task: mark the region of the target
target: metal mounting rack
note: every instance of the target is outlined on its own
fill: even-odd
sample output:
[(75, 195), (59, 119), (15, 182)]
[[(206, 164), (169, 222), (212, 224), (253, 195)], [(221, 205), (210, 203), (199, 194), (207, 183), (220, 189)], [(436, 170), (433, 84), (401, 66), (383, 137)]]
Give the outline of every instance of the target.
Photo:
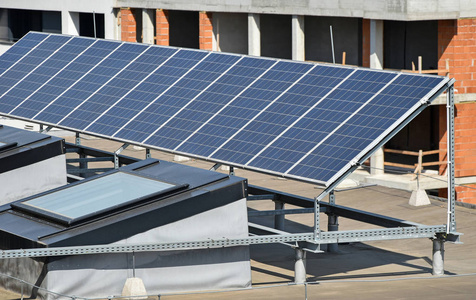
[[(315, 200), (255, 186), (249, 186), (249, 201), (270, 199), (276, 203), (276, 210), (266, 211), (251, 211), (248, 216), (275, 216), (275, 228), (271, 228), (249, 223), (251, 237), (238, 239), (219, 239), (171, 243), (112, 245), (104, 245), (35, 249), (6, 250), (0, 252), (0, 258), (39, 257), (49, 256), (80, 255), (103, 253), (116, 253), (150, 251), (183, 250), (237, 246), (257, 244), (276, 243), (284, 243), (295, 248), (297, 252), (296, 257), (302, 260), (306, 258), (302, 251), (322, 252), (320, 248), (320, 244), (328, 244), (328, 251), (336, 251), (338, 243), (358, 242), (416, 238), (429, 238), (433, 240), (433, 273), (437, 275), (443, 274), (443, 260), (444, 242), (459, 242), (460, 233), (456, 232), (454, 178), (454, 114), (453, 81), (447, 86), (448, 146), (448, 218), (447, 224), (435, 225), (424, 225), (337, 205), (333, 191), (335, 187), (345, 176), (326, 188)], [(68, 159), (67, 163), (79, 163), (79, 168), (68, 169), (70, 173), (81, 174), (104, 172), (112, 169), (122, 164), (129, 164), (139, 160), (119, 155), (124, 146), (114, 153), (108, 152), (81, 146), (78, 134), (75, 144), (67, 144), (67, 152), (79, 153), (80, 158)], [(286, 214), (300, 214), (303, 213), (314, 213), (314, 231), (310, 233), (289, 233), (284, 231), (284, 219)], [(380, 229), (338, 231), (338, 216), (384, 227)], [(109, 161), (115, 164), (110, 168), (88, 168), (88, 162)], [(328, 215), (328, 232), (321, 231), (319, 224), (321, 212)], [(301, 207), (298, 209), (284, 209), (285, 203)], [(329, 195), (329, 203), (321, 201), (325, 195)], [(353, 168), (349, 169), (349, 173), (359, 165), (358, 161)], [(296, 282), (300, 282), (304, 279), (296, 277)], [(362, 157), (363, 161), (368, 157)]]

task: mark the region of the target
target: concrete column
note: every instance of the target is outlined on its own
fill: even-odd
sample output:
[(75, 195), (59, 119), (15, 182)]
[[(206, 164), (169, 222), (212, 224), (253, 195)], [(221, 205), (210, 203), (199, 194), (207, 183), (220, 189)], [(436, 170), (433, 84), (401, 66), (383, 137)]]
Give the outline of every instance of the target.
[(77, 12), (70, 12), (65, 10), (61, 12), (62, 30), (62, 34), (65, 34), (78, 36), (79, 34), (80, 27), (79, 20), (79, 13)]
[(142, 43), (154, 44), (154, 15), (155, 11), (150, 9), (142, 9)]
[(303, 249), (297, 248), (295, 250), (295, 283), (298, 284), (302, 284), (306, 282), (306, 253)]
[[(374, 69), (383, 69), (383, 50), (384, 46), (383, 25), (383, 20), (370, 20), (370, 67)], [(370, 174), (375, 175), (380, 174), (384, 174), (384, 152), (382, 148), (380, 148), (371, 156), (370, 163), (371, 167)]]
[[(283, 214), (279, 215), (275, 215), (275, 221), (274, 219), (275, 229), (277, 229), (283, 231), (284, 231), (284, 229), (285, 215)], [(284, 202), (278, 201), (274, 201), (275, 205), (275, 210), (283, 210), (285, 205)]]
[(0, 9), (0, 37), (9, 39), (8, 40), (8, 41), (12, 41), (13, 39), (12, 33), (8, 25), (9, 22), (8, 17), (8, 9)]
[(121, 36), (120, 33), (120, 29), (118, 17), (119, 9), (114, 9), (109, 13), (105, 13), (104, 16), (104, 35), (105, 39), (116, 40), (120, 40)]
[(261, 54), (261, 49), (260, 26), (260, 15), (258, 14), (248, 14), (248, 53), (249, 55), (260, 56)]
[(292, 59), (294, 60), (305, 61), (305, 44), (304, 21), (304, 16), (293, 15), (292, 18)]
[[(338, 223), (338, 216), (333, 214), (329, 214), (328, 217), (328, 230), (329, 232), (334, 231), (338, 231), (339, 224)], [(339, 252), (338, 251), (338, 243), (334, 243), (332, 244), (328, 244), (327, 247), (327, 251), (333, 253)]]
[(370, 67), (374, 69), (383, 69), (383, 48), (384, 44), (383, 39), (383, 20), (370, 20)]
[(432, 239), (433, 245), (433, 252), (432, 265), (433, 271), (432, 269), (432, 274), (438, 276), (444, 275), (444, 241), (441, 239)]
[(374, 175), (383, 174), (384, 174), (384, 153), (383, 148), (380, 148), (371, 156), (370, 161), (370, 167), (371, 165), (370, 174)]

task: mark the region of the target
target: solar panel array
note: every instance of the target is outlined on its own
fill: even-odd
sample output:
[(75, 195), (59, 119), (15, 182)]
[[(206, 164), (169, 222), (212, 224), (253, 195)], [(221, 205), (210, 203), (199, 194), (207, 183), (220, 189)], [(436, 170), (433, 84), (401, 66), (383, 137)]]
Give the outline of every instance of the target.
[(0, 57), (0, 114), (167, 151), (313, 182), (329, 184), (341, 170), (368, 151), (371, 144), (383, 138), (428, 99), (432, 98), (449, 80), (443, 77), (398, 73), (331, 65), (325, 65), (195, 50), (31, 32), (19, 41)]

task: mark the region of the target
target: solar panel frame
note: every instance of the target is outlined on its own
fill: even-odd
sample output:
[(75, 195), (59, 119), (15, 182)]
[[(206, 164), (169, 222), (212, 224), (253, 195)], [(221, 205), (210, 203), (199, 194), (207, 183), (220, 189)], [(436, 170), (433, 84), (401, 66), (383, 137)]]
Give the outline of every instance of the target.
[[(271, 62), (272, 66), (265, 71), (259, 78), (257, 78), (230, 101), (229, 101), (197, 128), (192, 131), (190, 135), (173, 148), (162, 147), (160, 144), (147, 143), (150, 138), (181, 112), (186, 110), (182, 109), (171, 116), (167, 122), (163, 123), (144, 139), (139, 140), (128, 137), (124, 139), (124, 135), (118, 135), (121, 131), (126, 129), (129, 124), (138, 116), (146, 111), (151, 105), (155, 105), (155, 101), (163, 96), (178, 82), (189, 74), (193, 68), (183, 75), (145, 107), (141, 109), (138, 113), (112, 135), (99, 133), (95, 131), (88, 130), (101, 116), (114, 107), (126, 97), (121, 97), (119, 101), (114, 102), (113, 107), (107, 109), (91, 123), (85, 127), (79, 128), (59, 122), (51, 122), (38, 118), (43, 112), (68, 90), (73, 86), (80, 82), (83, 78), (99, 64), (115, 51), (123, 45), (129, 43), (113, 41), (105, 41), (119, 44), (92, 69), (91, 69), (66, 90), (35, 115), (33, 118), (27, 118), (17, 115), (0, 112), (0, 114), (38, 123), (101, 137), (139, 145), (150, 148), (225, 164), (289, 178), (330, 186), (350, 170), (360, 163), (362, 159), (368, 157), (372, 151), (376, 149), (376, 145), (380, 145), (389, 139), (396, 133), (395, 130), (403, 125), (408, 123), (416, 114), (420, 110), (439, 95), (451, 83), (449, 78), (430, 76), (433, 78), (439, 78), (440, 82), (419, 101), (412, 106), (406, 113), (397, 119), (387, 130), (383, 131), (375, 141), (371, 143), (350, 160), (346, 165), (337, 172), (329, 179), (323, 180), (299, 175), (292, 172), (294, 167), (290, 168), (287, 172), (278, 172), (272, 169), (253, 166), (253, 162), (265, 151), (273, 144), (281, 139), (284, 134), (305, 116), (299, 117), (288, 126), (285, 131), (276, 136), (260, 150), (249, 159), (242, 163), (213, 156), (237, 135), (244, 130), (245, 126), (238, 130), (219, 147), (213, 150), (212, 154), (202, 155), (181, 150), (188, 142), (206, 126), (208, 126), (217, 116), (222, 117), (221, 113), (225, 110), (252, 85), (256, 84), (255, 88), (273, 88), (272, 84), (263, 84), (261, 77), (266, 73), (278, 65), (283, 66), (308, 68), (307, 73), (300, 75), (299, 79), (293, 81), (280, 95), (265, 106), (255, 117), (248, 120), (246, 124), (250, 124), (284, 95), (310, 72), (318, 66), (325, 66), (335, 70), (350, 70), (351, 74), (345, 78), (351, 78), (358, 72), (368, 72), (376, 76), (383, 74), (395, 74), (394, 80), (401, 76), (401, 73), (386, 71), (382, 71), (370, 70), (345, 66), (333, 66), (268, 58), (257, 58), (244, 55), (228, 54), (221, 54), (239, 57), (234, 65), (229, 67), (225, 73), (233, 69), (237, 63), (246, 59), (257, 59)], [(172, 49), (177, 49), (174, 55), (181, 51), (200, 52), (207, 58), (212, 52), (200, 50), (182, 50), (178, 48), (169, 47)], [(221, 76), (211, 83), (198, 95), (188, 102), (190, 104), (201, 95), (216, 82), (226, 74), (222, 74)], [(356, 112), (351, 116), (354, 116), (376, 97), (379, 95), (377, 93)], [(325, 99), (321, 99), (318, 103), (315, 103), (310, 109), (306, 110), (305, 115), (309, 114), (316, 106)], [(336, 90), (345, 81), (341, 81), (336, 87), (326, 94), (326, 97)], [(310, 152), (300, 159), (301, 162), (311, 155), (312, 150), (307, 152)], [(431, 77), (427, 75), (411, 75), (416, 78)], [(345, 125), (345, 122), (333, 130), (335, 132)], [(29, 52), (19, 59), (18, 63), (33, 50), (32, 48)], [(313, 149), (319, 148), (319, 143), (313, 147)], [(153, 45), (149, 45), (147, 49), (151, 47), (160, 47)], [(38, 33), (34, 33), (38, 40)], [(195, 66), (201, 65), (199, 61)], [(2, 74), (7, 72), (10, 66)], [(41, 41), (46, 40), (50, 35)], [(386, 90), (383, 87), (380, 91)], [(139, 82), (133, 89), (139, 85)], [(345, 95), (339, 92), (341, 96)], [(346, 122), (351, 119), (349, 117)], [(88, 101), (87, 99), (82, 102)]]

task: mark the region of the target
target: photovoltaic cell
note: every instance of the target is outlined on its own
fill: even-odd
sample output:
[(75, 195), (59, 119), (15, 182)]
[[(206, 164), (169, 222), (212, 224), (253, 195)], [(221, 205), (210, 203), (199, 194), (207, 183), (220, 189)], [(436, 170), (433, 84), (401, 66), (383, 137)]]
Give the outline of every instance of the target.
[(212, 153), (214, 149), (223, 143), (235, 131), (239, 128), (244, 119), (238, 120), (239, 115), (231, 115), (238, 102), (242, 101), (241, 95), (253, 86), (253, 83), (266, 73), (276, 63), (270, 60), (265, 60), (245, 57), (241, 60), (228, 72), (218, 80), (200, 97), (202, 102), (206, 101), (215, 108), (202, 113), (204, 120), (199, 127), (195, 127), (195, 131), (185, 138), (182, 145), (177, 146), (175, 150), (186, 152), (192, 151), (202, 156), (207, 156)]
[(239, 56), (231, 55), (221, 55), (212, 53), (196, 68), (185, 76), (175, 87), (183, 91), (192, 90), (184, 97), (191, 100), (184, 106), (180, 107), (178, 113), (168, 122), (147, 139), (146, 142), (154, 143), (154, 141), (159, 141), (163, 147), (172, 149), (178, 145), (204, 122), (217, 110), (222, 106), (221, 101), (225, 99), (209, 99), (210, 93), (205, 94), (210, 86), (222, 76), (235, 63), (241, 58)]
[[(183, 90), (175, 86), (181, 81), (183, 76), (202, 60), (203, 60), (208, 53), (204, 52), (187, 50), (182, 50), (161, 67), (160, 74), (173, 79), (164, 92), (158, 95), (149, 106), (146, 111), (141, 112), (133, 118), (126, 128), (121, 129), (114, 137), (131, 140), (142, 141), (147, 138), (162, 124), (166, 121), (191, 99), (186, 97), (198, 93), (193, 89), (187, 89)], [(157, 79), (154, 75), (151, 80)]]
[(1, 74), (10, 67), (14, 64), (21, 60), (22, 57), (26, 54), (32, 49), (48, 37), (47, 35), (34, 33), (30, 33), (28, 39), (23, 39), (17, 42), (13, 48), (7, 52), (0, 56), (0, 74)]
[[(43, 83), (41, 87), (36, 90), (27, 97), (28, 102), (21, 103), (21, 107), (17, 107), (9, 113), (13, 115), (20, 115), (26, 118), (31, 118), (36, 115), (36, 113), (42, 109), (54, 98), (60, 93), (73, 84), (79, 77), (81, 73), (68, 70), (66, 70), (66, 67), (74, 63), (86, 49), (94, 43), (94, 40), (90, 39), (74, 39), (62, 48), (63, 51), (59, 52), (51, 57), (42, 69), (47, 69), (49, 64), (56, 66), (50, 69), (53, 73), (49, 75), (47, 80)], [(58, 69), (59, 66), (64, 66), (60, 69)]]
[(33, 119), (44, 122), (56, 124), (68, 114), (72, 112), (74, 108), (78, 106), (96, 90), (100, 88), (113, 74), (108, 74), (104, 75), (98, 71), (102, 61), (109, 55), (111, 56), (117, 48), (123, 45), (119, 43), (106, 41), (96, 43), (89, 48), (83, 55), (65, 69), (59, 76), (57, 85), (60, 85), (63, 79), (67, 79), (67, 84), (62, 85), (60, 90), (56, 90), (52, 95), (52, 99), (49, 104), (40, 111)]
[[(0, 83), (0, 95), (2, 98), (6, 97), (11, 99), (9, 100), (0, 101), (0, 107), (1, 111), (9, 111), (14, 108), (20, 103), (23, 98), (27, 97), (32, 90), (36, 88), (45, 77), (42, 78), (41, 71), (38, 67), (46, 62), (45, 59), (52, 55), (56, 49), (60, 47), (71, 38), (68, 37), (60, 36), (50, 36), (43, 41), (18, 63), (14, 65), (7, 71), (2, 74), (2, 80)], [(13, 92), (12, 87), (16, 87)], [(47, 69), (44, 73), (51, 70)]]
[(141, 66), (137, 59), (149, 48), (142, 44), (126, 44), (117, 50), (106, 60), (97, 67), (93, 74), (102, 74), (107, 81), (88, 98), (87, 101), (81, 103), (63, 120), (58, 124), (68, 127), (77, 128), (83, 130), (103, 112), (112, 105), (122, 96), (126, 93), (144, 77), (148, 74), (145, 72), (138, 72), (136, 68)]
[(428, 100), (432, 100), (449, 82), (448, 78), (425, 75), (390, 72), (331, 65), (324, 65), (194, 50), (39, 33), (29, 33), (0, 57), (0, 114), (32, 120), (37, 122), (177, 153), (319, 183), (329, 184), (353, 162), (369, 154), (375, 144), (389, 139), (397, 126), (409, 120)]
[[(137, 76), (135, 86), (131, 89), (122, 95), (118, 102), (112, 106), (100, 117), (86, 129), (90, 131), (108, 136), (112, 135), (129, 121), (133, 117), (137, 114), (160, 93), (164, 91), (167, 86), (162, 82), (158, 82), (158, 78), (153, 74), (159, 74), (161, 65), (172, 55), (178, 51), (176, 49), (151, 47), (130, 67), (143, 76)], [(151, 76), (155, 81), (150, 81)]]

